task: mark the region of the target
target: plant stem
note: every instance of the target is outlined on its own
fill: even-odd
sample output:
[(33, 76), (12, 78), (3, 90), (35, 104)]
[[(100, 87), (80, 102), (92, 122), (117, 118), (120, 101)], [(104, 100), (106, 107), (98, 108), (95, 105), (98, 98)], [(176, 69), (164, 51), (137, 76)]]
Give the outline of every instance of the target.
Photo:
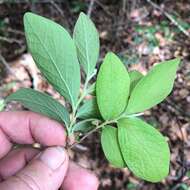
[[(122, 114), (117, 118), (112, 120), (108, 120), (104, 122), (103, 123), (92, 130), (90, 131), (80, 139), (81, 140), (77, 142), (70, 146), (70, 148), (71, 148), (77, 144), (78, 144), (80, 143), (90, 135), (95, 132), (99, 129), (105, 126), (106, 125), (114, 123), (117, 123), (118, 120), (121, 119), (129, 117), (134, 117), (143, 115), (145, 113), (141, 113), (135, 114), (127, 115), (124, 113)], [(93, 121), (93, 119), (89, 119), (90, 122), (91, 121)], [(87, 120), (84, 121), (88, 121), (88, 118)]]
[(77, 118), (76, 114), (77, 112), (77, 110), (80, 104), (83, 100), (87, 94), (87, 90), (88, 84), (91, 79), (96, 73), (96, 70), (91, 76), (87, 77), (87, 78), (84, 85), (83, 91), (78, 101), (77, 102), (77, 103), (74, 109), (73, 110), (71, 121), (70, 125), (69, 126), (69, 130), (72, 134), (72, 129), (75, 122)]
[(112, 120), (108, 121), (103, 122), (103, 123), (92, 130), (90, 131), (80, 139), (81, 140), (73, 144), (69, 147), (70, 149), (74, 147), (75, 145), (79, 144), (84, 140), (90, 135), (95, 132), (99, 129), (104, 127), (106, 125), (113, 123), (117, 123), (117, 119)]

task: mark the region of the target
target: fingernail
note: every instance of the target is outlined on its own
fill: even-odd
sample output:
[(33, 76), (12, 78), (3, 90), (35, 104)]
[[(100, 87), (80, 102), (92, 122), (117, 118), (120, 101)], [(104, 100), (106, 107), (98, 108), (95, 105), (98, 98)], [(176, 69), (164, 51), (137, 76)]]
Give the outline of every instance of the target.
[(52, 148), (48, 148), (39, 156), (41, 157), (39, 157), (41, 161), (51, 169), (54, 170), (58, 169), (64, 162), (66, 159), (66, 153), (64, 149), (60, 147), (50, 147)]

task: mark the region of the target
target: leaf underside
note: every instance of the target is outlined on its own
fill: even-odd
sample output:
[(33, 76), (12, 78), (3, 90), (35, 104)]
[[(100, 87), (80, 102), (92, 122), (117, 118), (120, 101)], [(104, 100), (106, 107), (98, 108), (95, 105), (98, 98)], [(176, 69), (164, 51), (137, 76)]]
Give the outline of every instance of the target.
[(24, 16), (24, 25), (28, 48), (31, 53), (34, 60), (40, 70), (46, 78), (50, 84), (52, 84), (55, 89), (71, 103), (72, 107), (75, 107), (80, 87), (80, 67), (78, 62), (76, 50), (74, 42), (67, 31), (61, 26), (50, 20), (32, 13), (26, 13)]
[(88, 121), (82, 120), (84, 121), (80, 121), (74, 125), (73, 130), (74, 132), (78, 132), (87, 133), (88, 132), (94, 128), (94, 125), (92, 125), (92, 121)]
[(119, 143), (123, 157), (127, 165), (132, 172), (137, 176), (145, 180), (152, 182), (157, 182), (163, 180), (167, 176), (169, 171), (170, 153), (168, 145), (164, 137), (154, 128), (150, 125), (139, 119), (135, 118), (125, 119), (119, 120), (118, 125), (118, 137)]
[(50, 96), (44, 93), (27, 88), (24, 88), (17, 91), (6, 98), (6, 103), (13, 101), (15, 101), (19, 102), (25, 106), (23, 107), (25, 107), (34, 112), (42, 114), (60, 122), (64, 122), (68, 127), (69, 121), (69, 114), (65, 107), (57, 101), (55, 100)]
[(83, 13), (80, 13), (80, 15), (77, 21), (75, 26), (74, 31), (73, 37), (77, 48), (77, 52), (79, 61), (83, 68), (87, 76), (88, 79), (92, 74), (96, 65), (97, 59), (98, 61), (99, 51), (99, 35), (93, 22), (92, 22), (88, 16)]
[(77, 113), (77, 117), (82, 119), (95, 118), (101, 118), (101, 116), (98, 108), (97, 103), (96, 97), (91, 98), (93, 99), (88, 100), (87, 99), (85, 103), (84, 101), (84, 103), (79, 109)]

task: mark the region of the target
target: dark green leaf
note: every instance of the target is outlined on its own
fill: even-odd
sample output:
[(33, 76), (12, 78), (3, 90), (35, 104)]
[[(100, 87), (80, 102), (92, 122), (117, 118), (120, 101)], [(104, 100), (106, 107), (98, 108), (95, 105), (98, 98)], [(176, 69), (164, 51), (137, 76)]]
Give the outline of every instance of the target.
[(22, 104), (27, 108), (34, 112), (42, 114), (60, 122), (65, 122), (65, 123), (68, 127), (69, 119), (69, 114), (63, 105), (59, 103), (59, 102), (55, 100), (50, 96), (46, 94), (28, 88), (24, 88), (17, 91), (6, 98), (6, 103), (13, 101), (16, 101), (21, 103)]
[(78, 56), (80, 64), (82, 65), (84, 69), (88, 79), (92, 74), (94, 70), (96, 63), (98, 59), (99, 53), (99, 36), (95, 26), (88, 16), (83, 13), (80, 13), (80, 15), (76, 23), (74, 30), (74, 35), (73, 35), (77, 49)]
[(97, 77), (96, 86), (97, 103), (101, 114), (104, 119), (107, 120), (115, 118), (121, 114), (124, 110), (126, 108), (129, 91), (130, 81), (128, 73), (125, 67), (118, 57), (114, 54), (112, 53), (108, 53), (105, 58), (103, 63), (100, 68), (100, 70)]
[(30, 13), (26, 13), (24, 17), (24, 24), (26, 37), (28, 46), (31, 53), (37, 65), (41, 71), (48, 81), (48, 82), (52, 84), (55, 89), (71, 103), (73, 108), (75, 107), (77, 99), (79, 93), (80, 83), (80, 69), (77, 57), (76, 49), (73, 41), (69, 34), (64, 28), (50, 20), (40, 16)]
[(117, 128), (115, 128), (111, 126), (108, 125), (104, 127), (101, 134), (101, 142), (104, 153), (106, 157), (111, 164), (116, 167), (123, 168), (121, 167), (126, 167), (126, 165), (122, 157), (118, 141), (118, 132)]
[(79, 109), (77, 115), (77, 117), (82, 119), (95, 118), (99, 118), (101, 117), (100, 114), (97, 104), (96, 97), (94, 97), (91, 99), (86, 101)]
[(88, 121), (82, 120), (84, 121), (81, 121), (77, 123), (73, 126), (73, 131), (76, 132), (80, 132), (84, 133), (88, 132), (94, 128), (94, 125), (92, 125), (92, 121)]
[(129, 118), (127, 119), (123, 119), (118, 121), (118, 138), (121, 151), (124, 159), (127, 165), (132, 172), (137, 176), (145, 180), (152, 182), (156, 182), (160, 181), (165, 178), (168, 174), (169, 170), (170, 154), (169, 148), (165, 138), (154, 128), (150, 125), (139, 119), (135, 118)]
[(131, 114), (139, 112), (143, 112), (143, 111), (152, 107), (164, 100), (170, 93), (173, 87), (174, 82), (176, 75), (177, 68), (181, 60), (177, 59), (173, 59), (173, 60), (163, 62), (159, 64), (158, 64), (151, 69), (148, 74), (141, 79), (135, 87), (131, 94), (128, 104), (126, 113)]

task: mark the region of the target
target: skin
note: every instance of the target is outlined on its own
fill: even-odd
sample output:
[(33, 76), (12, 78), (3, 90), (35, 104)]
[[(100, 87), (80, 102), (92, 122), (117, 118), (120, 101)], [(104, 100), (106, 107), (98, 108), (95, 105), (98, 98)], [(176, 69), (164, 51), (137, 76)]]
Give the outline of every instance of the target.
[[(59, 190), (97, 190), (99, 183), (97, 177), (91, 172), (79, 166), (70, 160), (65, 150), (62, 148), (65, 144), (66, 138), (66, 134), (62, 125), (48, 118), (32, 112), (22, 111), (24, 112), (0, 112), (0, 184), (0, 189), (4, 190)], [(24, 148), (12, 149), (13, 144), (31, 144), (35, 142), (40, 143), (40, 144), (52, 148), (47, 148), (42, 152), (32, 148)], [(46, 159), (47, 162), (54, 163), (55, 159), (62, 159), (59, 156), (59, 152), (64, 156), (64, 160), (59, 167), (52, 169), (42, 161), (42, 155), (46, 154), (49, 160)], [(53, 153), (58, 150), (59, 149), (57, 154)]]

